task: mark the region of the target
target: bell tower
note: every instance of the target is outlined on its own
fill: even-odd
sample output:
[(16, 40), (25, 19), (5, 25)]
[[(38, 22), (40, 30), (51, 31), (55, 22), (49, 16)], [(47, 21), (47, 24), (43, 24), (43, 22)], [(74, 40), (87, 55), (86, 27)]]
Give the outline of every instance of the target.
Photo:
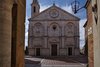
[(39, 15), (40, 10), (40, 6), (38, 0), (33, 0), (33, 1), (31, 5), (31, 17), (33, 17), (37, 15), (38, 13)]

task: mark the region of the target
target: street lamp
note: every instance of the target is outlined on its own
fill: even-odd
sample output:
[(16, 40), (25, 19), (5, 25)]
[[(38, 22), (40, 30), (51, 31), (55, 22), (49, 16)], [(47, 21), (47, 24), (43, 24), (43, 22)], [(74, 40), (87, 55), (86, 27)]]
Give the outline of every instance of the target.
[(80, 3), (78, 1), (74, 0), (71, 4), (72, 10), (74, 13), (75, 14), (81, 9), (85, 7), (86, 6), (79, 7)]

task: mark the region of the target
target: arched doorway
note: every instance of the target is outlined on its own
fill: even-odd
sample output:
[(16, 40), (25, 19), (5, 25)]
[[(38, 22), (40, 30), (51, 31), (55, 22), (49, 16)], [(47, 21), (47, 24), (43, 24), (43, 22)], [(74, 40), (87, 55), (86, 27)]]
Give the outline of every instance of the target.
[(52, 44), (51, 47), (51, 56), (57, 56), (57, 44)]
[(26, 6), (26, 0), (20, 0), (20, 4), (19, 1), (14, 1), (12, 5), (12, 13), (11, 11), (12, 15), (11, 18), (12, 16), (12, 24), (11, 31), (12, 29), (11, 34), (12, 32), (11, 38), (12, 36), (11, 41), (11, 66), (9, 67), (24, 67), (24, 47), (25, 33), (24, 29), (25, 31), (25, 25), (24, 27), (25, 22), (25, 18)]
[(40, 56), (40, 48), (36, 48), (36, 56)]
[(17, 39), (16, 41), (17, 35), (16, 37), (17, 33), (17, 5), (18, 4), (14, 3), (12, 9), (12, 40), (11, 44), (12, 42), (11, 47), (11, 67), (16, 67), (16, 51)]
[(72, 56), (72, 47), (69, 47), (68, 50), (68, 56)]

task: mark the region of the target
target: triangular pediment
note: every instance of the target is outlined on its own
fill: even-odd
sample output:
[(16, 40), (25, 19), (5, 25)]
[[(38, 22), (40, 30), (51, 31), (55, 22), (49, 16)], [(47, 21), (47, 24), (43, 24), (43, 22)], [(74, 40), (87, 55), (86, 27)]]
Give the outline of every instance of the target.
[(30, 20), (75, 20), (79, 21), (80, 19), (79, 18), (75, 16), (60, 8), (54, 5), (49, 8), (41, 12), (41, 13), (34, 17), (29, 19)]

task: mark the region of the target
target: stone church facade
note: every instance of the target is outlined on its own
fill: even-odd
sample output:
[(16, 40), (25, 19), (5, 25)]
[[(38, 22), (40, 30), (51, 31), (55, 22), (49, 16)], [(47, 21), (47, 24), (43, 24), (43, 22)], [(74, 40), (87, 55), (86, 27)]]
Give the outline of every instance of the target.
[(39, 12), (40, 7), (38, 2), (37, 0), (33, 0), (33, 3), (31, 5), (32, 9), (31, 14), (31, 18), (29, 20), (29, 30), (28, 41), (29, 55), (36, 56), (74, 56), (79, 55), (79, 18), (78, 18), (75, 16), (69, 13), (58, 7), (54, 4), (49, 8), (41, 12)]

